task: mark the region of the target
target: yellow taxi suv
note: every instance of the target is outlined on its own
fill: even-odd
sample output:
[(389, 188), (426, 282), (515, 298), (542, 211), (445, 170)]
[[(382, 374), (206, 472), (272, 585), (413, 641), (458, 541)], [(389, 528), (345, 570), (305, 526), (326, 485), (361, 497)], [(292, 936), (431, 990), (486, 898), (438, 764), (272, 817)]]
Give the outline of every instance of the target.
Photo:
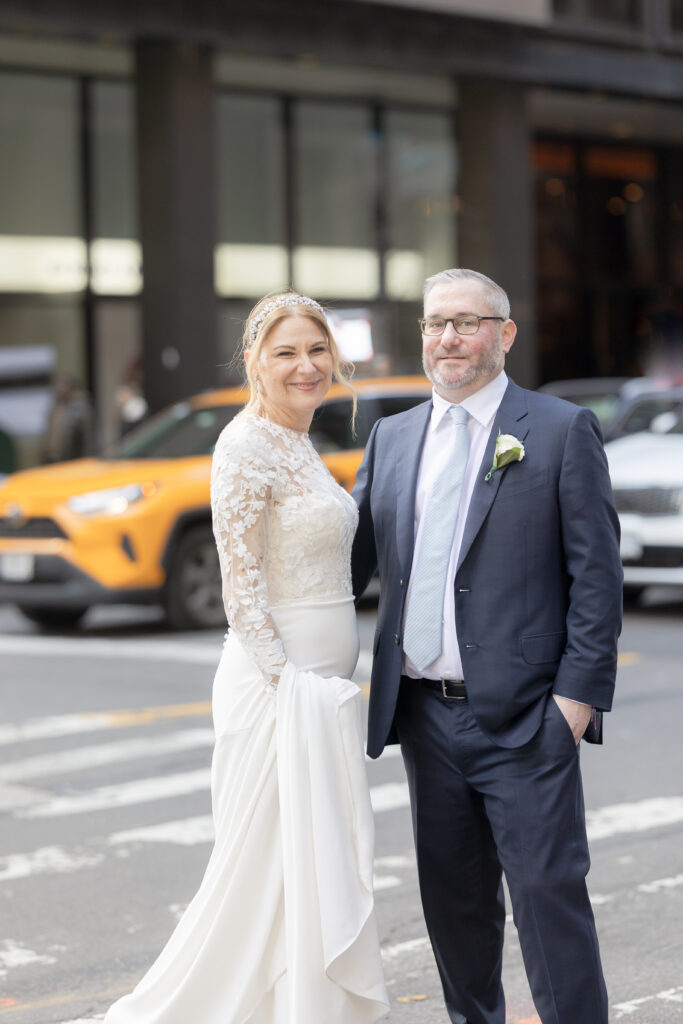
[[(163, 604), (169, 624), (176, 629), (215, 628), (225, 624), (218, 560), (211, 527), (210, 490), (211, 453), (222, 428), (244, 405), (247, 393), (238, 387), (203, 393), (163, 411), (126, 436), (110, 454), (14, 473), (0, 483), (0, 601), (15, 603), (28, 618), (47, 628), (75, 626), (92, 606), (105, 603)], [(371, 429), (378, 418), (405, 410), (429, 398), (432, 386), (423, 377), (397, 377), (356, 381), (359, 408), (355, 437), (351, 428), (351, 400), (347, 389), (334, 384), (314, 418), (309, 435), (337, 482), (350, 491)]]

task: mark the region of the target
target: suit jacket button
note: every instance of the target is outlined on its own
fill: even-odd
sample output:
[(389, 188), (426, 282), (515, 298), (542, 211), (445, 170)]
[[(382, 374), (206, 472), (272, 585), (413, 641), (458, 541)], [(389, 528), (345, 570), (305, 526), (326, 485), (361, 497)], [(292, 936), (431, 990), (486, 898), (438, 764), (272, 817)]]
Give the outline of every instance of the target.
[(404, 580), (401, 578), (399, 581), (399, 585), (401, 589), (404, 587)]
[(400, 636), (397, 634), (395, 634), (394, 637), (394, 641), (396, 645), (399, 645), (401, 641), (400, 640)]

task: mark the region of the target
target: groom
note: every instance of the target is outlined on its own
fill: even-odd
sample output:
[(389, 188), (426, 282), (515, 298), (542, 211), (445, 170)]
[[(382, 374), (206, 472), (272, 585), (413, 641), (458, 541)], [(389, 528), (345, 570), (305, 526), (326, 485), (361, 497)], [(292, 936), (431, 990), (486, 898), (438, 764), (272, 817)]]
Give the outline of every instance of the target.
[(581, 738), (601, 743), (602, 712), (611, 709), (621, 613), (621, 570), (617, 520), (597, 421), (591, 412), (558, 399), (518, 388), (504, 373), (504, 361), (517, 333), (505, 291), (483, 274), (457, 268), (427, 279), (421, 325), (424, 369), (434, 385), (432, 401), (375, 424), (353, 492), (361, 514), (353, 555), (354, 593), (359, 597), (377, 567), (381, 584), (370, 699), (368, 753), (377, 758), (386, 743), (400, 742), (408, 776), (422, 902), (452, 1024), (505, 1024), (501, 969), (505, 912), (501, 874), (506, 876), (530, 987), (542, 1024), (607, 1024), (608, 1007), (595, 926), (585, 882), (589, 866), (578, 745)]

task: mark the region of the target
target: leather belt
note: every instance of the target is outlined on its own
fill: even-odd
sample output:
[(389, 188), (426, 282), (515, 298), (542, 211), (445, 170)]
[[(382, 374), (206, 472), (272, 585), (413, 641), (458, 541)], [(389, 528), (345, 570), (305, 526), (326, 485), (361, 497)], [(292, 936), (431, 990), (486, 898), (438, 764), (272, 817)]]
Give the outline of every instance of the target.
[(443, 697), (458, 700), (467, 700), (468, 696), (466, 686), (464, 680), (458, 680), (443, 678), (436, 680), (423, 678), (416, 680), (426, 687), (440, 692)]

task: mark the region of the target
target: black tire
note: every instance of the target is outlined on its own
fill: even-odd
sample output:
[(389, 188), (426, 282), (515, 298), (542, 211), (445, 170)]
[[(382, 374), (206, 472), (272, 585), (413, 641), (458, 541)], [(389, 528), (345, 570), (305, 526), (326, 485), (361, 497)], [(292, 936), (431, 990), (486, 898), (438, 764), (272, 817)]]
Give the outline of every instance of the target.
[(177, 630), (220, 628), (226, 624), (223, 602), (219, 561), (212, 529), (208, 523), (189, 528), (181, 538), (174, 553), (168, 573), (164, 600), (168, 625)]
[(646, 588), (645, 586), (639, 585), (634, 585), (626, 584), (623, 588), (623, 602), (625, 606), (634, 606), (638, 604), (642, 595)]
[(27, 606), (20, 605), (19, 609), (24, 616), (45, 629), (68, 628), (76, 626), (85, 615), (88, 609), (87, 607), (77, 608), (62, 608)]

